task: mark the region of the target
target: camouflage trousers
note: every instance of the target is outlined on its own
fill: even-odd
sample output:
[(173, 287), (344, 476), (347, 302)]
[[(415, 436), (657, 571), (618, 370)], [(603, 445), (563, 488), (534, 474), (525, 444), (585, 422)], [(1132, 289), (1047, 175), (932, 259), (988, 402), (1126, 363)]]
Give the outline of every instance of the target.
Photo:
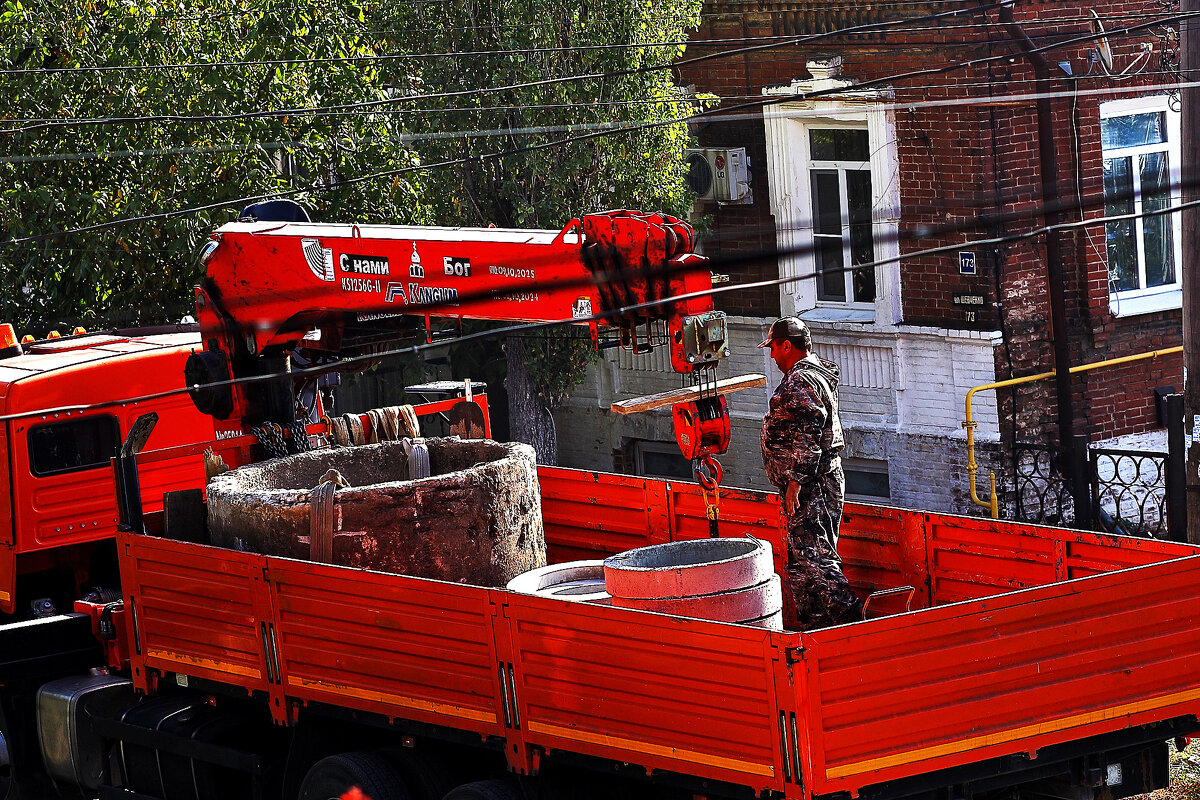
[(786, 545), (788, 557), (787, 576), (792, 602), (792, 613), (787, 616), (791, 627), (807, 630), (861, 619), (862, 603), (853, 592), (842, 571), (837, 549), (838, 530), (844, 503), (844, 479), (839, 459), (820, 479), (801, 486), (796, 513), (787, 515)]

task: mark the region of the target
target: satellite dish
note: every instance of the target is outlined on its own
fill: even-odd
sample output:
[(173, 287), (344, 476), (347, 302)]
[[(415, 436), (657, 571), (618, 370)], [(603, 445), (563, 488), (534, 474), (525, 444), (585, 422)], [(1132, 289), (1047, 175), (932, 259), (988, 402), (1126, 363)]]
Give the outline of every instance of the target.
[(1095, 41), (1095, 53), (1107, 74), (1112, 74), (1113, 68), (1112, 51), (1104, 28), (1097, 13), (1094, 9), (1089, 9), (1092, 17), (1091, 24), (1092, 33), (1098, 37)]

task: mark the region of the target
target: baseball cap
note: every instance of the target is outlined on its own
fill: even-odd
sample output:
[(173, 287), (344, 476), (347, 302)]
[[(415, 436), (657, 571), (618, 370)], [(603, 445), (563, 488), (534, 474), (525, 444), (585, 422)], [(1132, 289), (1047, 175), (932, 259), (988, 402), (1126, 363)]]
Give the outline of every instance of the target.
[(773, 340), (780, 339), (788, 339), (800, 336), (808, 331), (806, 324), (797, 317), (783, 317), (773, 323), (767, 336), (757, 347), (762, 348), (768, 347)]

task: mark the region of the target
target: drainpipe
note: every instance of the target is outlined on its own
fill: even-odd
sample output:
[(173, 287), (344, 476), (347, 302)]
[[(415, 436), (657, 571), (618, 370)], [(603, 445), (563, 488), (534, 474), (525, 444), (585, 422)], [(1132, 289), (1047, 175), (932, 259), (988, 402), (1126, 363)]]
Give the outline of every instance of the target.
[[(1065, 282), (1059, 231), (1049, 230), (1046, 235), (1045, 248), (1056, 384), (1060, 458), (1060, 474), (1070, 483), (1077, 521), (1089, 518), (1086, 512), (1089, 502), (1086, 486), (1077, 486), (1072, 478), (1075, 453), (1073, 407), (1071, 401), (1071, 371), (1065, 304)], [(1021, 27), (1013, 18), (1014, 0), (1007, 0), (1001, 4), (998, 17), (1000, 24), (1032, 66), (1036, 77), (1039, 160), (1044, 225), (1048, 227), (1060, 222), (1056, 153), (1054, 143), (1051, 101), (1049, 96), (1052, 78), (1049, 65)]]

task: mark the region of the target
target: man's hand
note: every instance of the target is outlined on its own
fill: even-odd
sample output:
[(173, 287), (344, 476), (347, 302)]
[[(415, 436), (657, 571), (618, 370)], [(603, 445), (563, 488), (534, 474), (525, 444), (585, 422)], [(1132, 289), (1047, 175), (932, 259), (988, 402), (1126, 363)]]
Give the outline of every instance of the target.
[(799, 483), (795, 481), (790, 481), (784, 495), (784, 508), (789, 515), (794, 514), (798, 506), (798, 498), (800, 487)]

